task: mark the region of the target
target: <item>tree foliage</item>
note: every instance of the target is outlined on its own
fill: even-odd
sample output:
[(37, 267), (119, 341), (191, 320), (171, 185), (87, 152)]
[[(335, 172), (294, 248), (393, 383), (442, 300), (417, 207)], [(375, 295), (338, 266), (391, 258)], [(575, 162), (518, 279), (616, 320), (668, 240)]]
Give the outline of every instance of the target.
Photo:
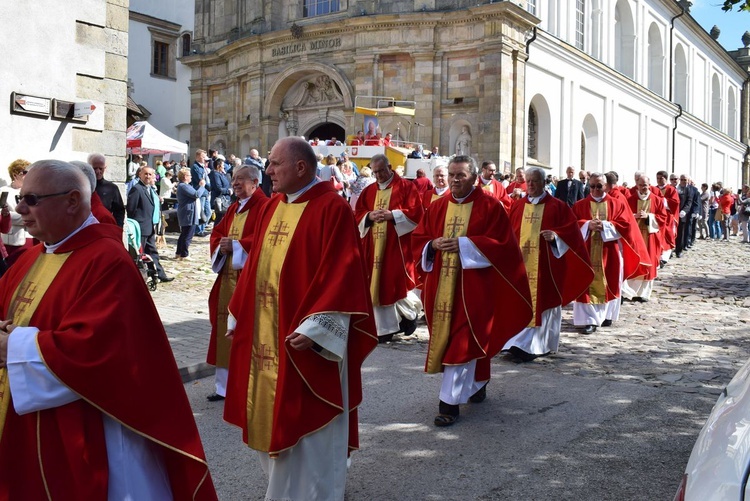
[(723, 7), (722, 5), (722, 10), (727, 11), (732, 11), (735, 6), (738, 6), (738, 11), (743, 11), (750, 12), (750, 0), (724, 0)]

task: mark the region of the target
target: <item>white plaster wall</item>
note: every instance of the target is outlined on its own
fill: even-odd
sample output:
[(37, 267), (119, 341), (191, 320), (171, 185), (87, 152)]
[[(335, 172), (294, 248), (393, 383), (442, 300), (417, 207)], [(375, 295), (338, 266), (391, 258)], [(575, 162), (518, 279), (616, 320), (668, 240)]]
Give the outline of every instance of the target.
[[(580, 138), (585, 116), (592, 115), (598, 130), (598, 171), (616, 170), (620, 175), (620, 179), (632, 184), (633, 173), (638, 170), (646, 171), (654, 178), (657, 170), (672, 170), (672, 131), (677, 108), (640, 86), (608, 74), (575, 54), (545, 33), (541, 33), (531, 46), (526, 75), (526, 109), (535, 96), (543, 96), (550, 110), (551, 132), (549, 142), (551, 151), (550, 164), (554, 173), (562, 175), (567, 165), (580, 166)], [(739, 182), (740, 176), (739, 164), (745, 149), (743, 145), (710, 127), (696, 117), (686, 114), (678, 120), (678, 147), (675, 151), (675, 171), (689, 173), (697, 182), (722, 180), (735, 187)], [(700, 142), (708, 151), (702, 160), (692, 153), (696, 151)]]
[[(705, 37), (699, 35), (704, 30), (687, 14), (675, 20), (674, 44), (683, 43), (688, 60), (688, 110), (697, 117), (709, 123), (711, 118), (711, 80), (714, 74), (718, 74), (721, 84), (722, 102), (720, 131), (726, 132), (730, 131), (728, 120), (729, 87), (733, 88), (737, 97), (746, 75), (735, 65), (725, 59), (724, 50), (718, 43), (706, 42)], [(667, 7), (675, 0), (628, 0), (635, 25), (636, 45), (635, 81), (644, 87), (648, 87), (649, 66), (648, 51), (648, 34), (652, 22), (658, 26), (661, 33), (664, 58), (663, 71), (663, 97), (669, 98), (670, 22), (674, 14)], [(571, 46), (575, 46), (575, 0), (566, 1), (556, 0), (537, 0), (537, 16), (541, 18), (540, 28), (556, 36)], [(590, 54), (595, 54), (591, 44), (599, 44), (600, 60), (611, 67), (614, 67), (614, 10), (615, 0), (598, 0), (601, 10), (601, 34), (598, 40), (593, 40), (592, 25), (592, 9), (597, 2), (589, 0), (586, 5), (585, 51)], [(739, 132), (739, 108), (734, 119), (734, 130)]]
[[(32, 161), (48, 158), (85, 160), (86, 154), (72, 151), (71, 131), (74, 124), (48, 119), (10, 113), (10, 94), (14, 91), (36, 96), (73, 101), (79, 100), (76, 95), (76, 73), (104, 77), (104, 51), (80, 46), (76, 43), (76, 19), (98, 26), (105, 26), (106, 6), (104, 0), (80, 0), (72, 3), (53, 0), (36, 0), (27, 2), (12, 1), (4, 2), (0, 14), (0, 22), (5, 28), (0, 35), (3, 59), (0, 69), (0, 134), (5, 145), (0, 151), (0, 184), (6, 184), (8, 180), (7, 165), (18, 157)], [(102, 130), (104, 123), (104, 109), (102, 103), (94, 101), (98, 108), (91, 117), (88, 124), (75, 124), (75, 126)], [(33, 26), (33, 30), (19, 28)]]
[[(129, 79), (133, 82), (134, 90), (131, 96), (137, 103), (147, 108), (152, 114), (148, 121), (158, 129), (173, 138), (182, 141), (189, 140), (190, 118), (190, 94), (189, 90), (191, 70), (177, 59), (174, 80), (151, 76), (152, 55), (151, 50), (151, 34), (147, 24), (131, 20), (129, 24), (130, 34), (128, 67)], [(131, 0), (129, 10), (181, 25), (180, 33), (190, 32), (192, 38), (195, 6), (193, 0)], [(175, 46), (176, 55), (181, 57), (181, 39)]]

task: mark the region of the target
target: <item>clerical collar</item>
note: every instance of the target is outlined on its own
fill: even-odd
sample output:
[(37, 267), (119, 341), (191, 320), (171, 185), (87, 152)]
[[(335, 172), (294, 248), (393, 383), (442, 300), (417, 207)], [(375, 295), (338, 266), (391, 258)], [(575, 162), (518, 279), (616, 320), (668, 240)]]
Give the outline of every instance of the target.
[(638, 196), (640, 200), (644, 200), (648, 199), (651, 193), (650, 194), (650, 191), (645, 194), (640, 194), (642, 193), (638, 192)]
[(383, 190), (387, 188), (394, 178), (394, 172), (391, 172), (391, 177), (384, 183), (382, 183), (378, 182), (379, 189)]
[(483, 185), (487, 185), (491, 183), (492, 179), (485, 180), (481, 175), (480, 177), (480, 181), (481, 181)]
[(61, 246), (72, 237), (86, 227), (95, 224), (99, 224), (99, 221), (90, 213), (87, 219), (80, 226), (61, 241), (53, 244), (44, 243), (45, 249), (45, 253), (49, 254), (53, 253)]
[(241, 212), (244, 207), (248, 201), (251, 197), (249, 197), (242, 199), (238, 200), (239, 206), (237, 210), (237, 213)]
[(547, 192), (543, 190), (542, 194), (537, 197), (533, 197), (529, 195), (527, 195), (529, 201), (534, 205), (538, 204), (547, 194)]
[(455, 202), (459, 204), (463, 203), (473, 192), (475, 188), (472, 185), (470, 192), (465, 196), (461, 198), (456, 198), (455, 196), (453, 197)]
[(306, 186), (297, 192), (292, 194), (287, 194), (287, 203), (293, 203), (302, 195), (312, 187), (320, 181), (317, 177), (314, 177), (312, 181)]
[(666, 188), (666, 184), (664, 185), (657, 185), (657, 186), (660, 190), (664, 190)]
[(597, 202), (600, 202), (606, 198), (607, 196), (606, 192), (602, 197), (594, 197), (592, 194), (592, 198)]
[(435, 187), (435, 193), (440, 196), (442, 196), (448, 189), (448, 187), (440, 188), (439, 187)]

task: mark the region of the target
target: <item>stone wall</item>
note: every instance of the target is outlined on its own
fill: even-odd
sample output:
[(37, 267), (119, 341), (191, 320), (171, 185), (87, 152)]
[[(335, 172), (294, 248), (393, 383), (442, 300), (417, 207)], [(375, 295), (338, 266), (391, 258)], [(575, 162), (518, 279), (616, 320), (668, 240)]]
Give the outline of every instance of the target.
[(192, 149), (224, 145), (228, 153), (247, 154), (239, 149), (249, 144), (265, 153), (279, 137), (291, 134), (303, 134), (310, 122), (311, 103), (288, 106), (299, 81), (309, 81), (313, 92), (317, 76), (330, 76), (337, 93), (314, 102), (318, 124), (343, 122), (348, 134), (362, 127), (362, 117), (353, 115), (355, 96), (375, 95), (416, 102), (416, 115), (412, 118), (381, 118), (381, 131), (411, 132), (409, 139), (437, 146), (445, 153), (454, 153), (456, 139), (465, 127), (472, 136), (472, 152), (474, 156), (523, 165), (522, 148), (510, 144), (521, 139), (525, 112), (523, 86), (526, 35), (538, 20), (509, 1), (449, 12), (353, 17), (329, 23), (306, 24), (295, 32), (285, 30), (242, 38), (208, 54), (195, 55), (182, 60), (193, 68), (192, 90)]

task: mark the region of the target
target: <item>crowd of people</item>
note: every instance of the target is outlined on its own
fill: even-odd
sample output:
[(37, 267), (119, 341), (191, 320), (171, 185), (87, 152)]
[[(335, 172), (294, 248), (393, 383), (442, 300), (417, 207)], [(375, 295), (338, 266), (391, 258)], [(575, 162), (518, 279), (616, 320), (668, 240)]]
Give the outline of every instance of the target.
[[(207, 400), (224, 403), (224, 420), (241, 428), (243, 441), (257, 452), (268, 479), (267, 499), (343, 499), (349, 454), (358, 447), (357, 408), (362, 402), (361, 365), (377, 344), (412, 335), (422, 317), (430, 333), (424, 371), (442, 374), (434, 426), (454, 426), (464, 404), (480, 404), (487, 398), (491, 358), (503, 351), (521, 363), (558, 351), (564, 306), (573, 303), (572, 322), (585, 335), (618, 321), (622, 300), (649, 302), (659, 269), (691, 248), (699, 238), (727, 239), (739, 231), (748, 242), (750, 187), (735, 195), (719, 183), (698, 190), (687, 175), (636, 173), (631, 189), (616, 174), (566, 170), (566, 178), (557, 181), (537, 166), (516, 170), (512, 179), (499, 179), (495, 162), (476, 163), (470, 155), (453, 155), (447, 165), (409, 181), (398, 173), (385, 155), (375, 155), (360, 169), (345, 156), (317, 156), (308, 141), (293, 136), (278, 141), (264, 161), (255, 149), (244, 159), (198, 150), (193, 164), (160, 161), (151, 166), (134, 156), (132, 178), (124, 202), (116, 185), (106, 180), (106, 156), (91, 154), (88, 163), (45, 160), (32, 164), (19, 160), (9, 166), (11, 181), (0, 215), (5, 273), (0, 280), (0, 385), (0, 497), (24, 497), (34, 485), (34, 496), (106, 497), (216, 499), (198, 433), (161, 323), (141, 278), (121, 243), (122, 227), (133, 219), (142, 252), (151, 256), (161, 282), (171, 281), (160, 265), (157, 244), (164, 200), (175, 198), (180, 229), (175, 259), (189, 259), (192, 236), (210, 233), (210, 260), (217, 277), (208, 299), (211, 328), (207, 362), (216, 366), (215, 388)], [(122, 315), (124, 301), (142, 315)], [(51, 444), (37, 457), (39, 436)]]

